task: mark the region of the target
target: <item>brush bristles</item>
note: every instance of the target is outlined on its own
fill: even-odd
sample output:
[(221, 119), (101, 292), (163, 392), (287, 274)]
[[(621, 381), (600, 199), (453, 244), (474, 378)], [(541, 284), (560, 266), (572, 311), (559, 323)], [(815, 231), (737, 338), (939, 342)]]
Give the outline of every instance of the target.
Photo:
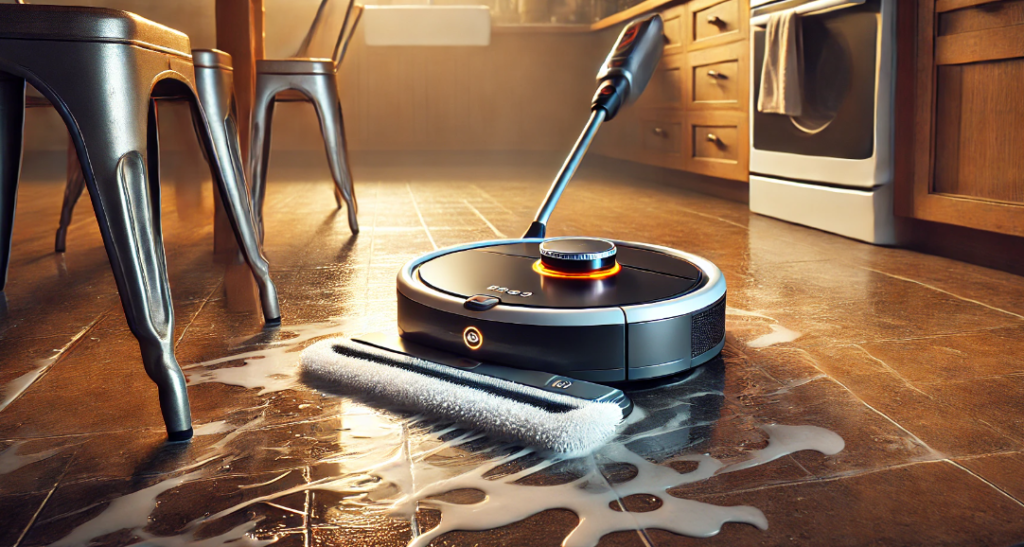
[[(494, 378), (357, 343), (346, 339), (329, 339), (310, 346), (302, 354), (302, 370), (321, 387), (337, 393), (361, 396), (399, 410), (420, 412), (484, 432), (494, 438), (570, 455), (589, 453), (607, 442), (614, 434), (622, 418), (622, 411), (616, 403), (588, 401)], [(516, 393), (531, 400), (546, 401), (569, 410), (554, 411), (515, 399)]]

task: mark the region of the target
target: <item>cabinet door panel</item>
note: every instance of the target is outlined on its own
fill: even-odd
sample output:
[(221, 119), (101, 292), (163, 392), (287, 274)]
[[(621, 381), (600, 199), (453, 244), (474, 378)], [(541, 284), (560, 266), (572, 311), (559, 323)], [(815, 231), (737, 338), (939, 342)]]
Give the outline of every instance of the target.
[[(896, 206), (899, 215), (1024, 237), (1024, 126), (1024, 51), (1024, 2), (929, 1), (921, 0), (916, 4), (917, 16), (912, 34), (902, 27), (900, 36), (914, 36), (913, 42), (901, 41), (901, 51), (913, 50), (917, 55), (913, 62), (899, 64), (897, 119), (906, 119), (901, 113), (913, 106), (912, 120), (902, 122), (913, 128), (911, 138), (900, 138), (903, 127), (897, 127)], [(900, 147), (912, 147), (911, 154)]]
[(938, 67), (936, 93), (935, 172), (932, 192), (937, 193), (1019, 203), (1024, 203), (1024, 123), (1019, 123), (1024, 117), (1024, 59), (1008, 60)]

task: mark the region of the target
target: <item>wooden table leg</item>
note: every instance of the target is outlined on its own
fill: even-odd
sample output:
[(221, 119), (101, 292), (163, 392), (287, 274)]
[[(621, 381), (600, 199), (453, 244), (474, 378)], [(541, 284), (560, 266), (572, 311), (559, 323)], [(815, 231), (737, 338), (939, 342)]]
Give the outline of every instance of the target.
[[(264, 0), (216, 0), (216, 20), (217, 48), (230, 54), (233, 60), (235, 96), (238, 110), (238, 127), (241, 153), (243, 165), (247, 165), (250, 140), (250, 112), (255, 83), (255, 62), (264, 56)], [(234, 254), (238, 249), (218, 195), (214, 223), (214, 246), (216, 254)]]
[[(242, 164), (247, 167), (250, 141), (250, 116), (255, 84), (255, 61), (264, 57), (264, 0), (216, 0), (216, 20), (217, 48), (230, 54), (233, 60), (235, 97), (238, 114), (238, 126)], [(242, 258), (218, 193), (214, 191), (215, 199), (214, 238), (214, 252), (226, 262), (225, 287), (229, 309), (238, 310), (259, 309), (258, 297), (255, 283)]]

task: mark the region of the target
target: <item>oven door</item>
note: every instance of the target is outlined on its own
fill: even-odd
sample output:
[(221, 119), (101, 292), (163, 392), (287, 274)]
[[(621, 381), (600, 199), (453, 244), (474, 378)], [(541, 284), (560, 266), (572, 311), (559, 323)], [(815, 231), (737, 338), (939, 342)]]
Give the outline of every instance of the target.
[[(759, 95), (766, 34), (764, 26), (752, 26), (751, 172), (787, 177), (792, 179), (860, 187), (870, 187), (886, 183), (891, 176), (880, 172), (888, 169), (888, 150), (891, 128), (892, 40), (883, 38), (891, 23), (891, 14), (883, 26), (883, 0), (868, 0), (861, 4), (851, 4), (829, 11), (801, 16), (804, 67), (802, 115), (795, 117), (757, 112), (756, 106)], [(791, 0), (770, 5), (755, 11), (756, 15), (789, 9), (806, 2)], [(883, 166), (878, 165), (879, 156), (884, 156)], [(879, 154), (880, 146), (886, 148)]]

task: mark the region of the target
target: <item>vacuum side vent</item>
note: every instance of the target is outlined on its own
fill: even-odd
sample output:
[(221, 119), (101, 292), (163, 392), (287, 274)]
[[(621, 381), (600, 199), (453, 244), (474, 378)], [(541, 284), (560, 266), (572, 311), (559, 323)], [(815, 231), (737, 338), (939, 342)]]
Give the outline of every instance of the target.
[(708, 307), (695, 313), (692, 317), (691, 342), (691, 358), (694, 358), (712, 349), (720, 343), (725, 335), (725, 312), (726, 304), (724, 296), (720, 300)]

